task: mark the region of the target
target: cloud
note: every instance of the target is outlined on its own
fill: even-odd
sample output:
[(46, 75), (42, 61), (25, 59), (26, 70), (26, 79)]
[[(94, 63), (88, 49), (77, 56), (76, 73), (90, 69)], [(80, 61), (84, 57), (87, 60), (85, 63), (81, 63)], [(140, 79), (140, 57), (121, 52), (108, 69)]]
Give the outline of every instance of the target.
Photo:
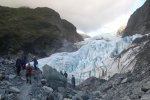
[(6, 6), (14, 7), (27, 6), (35, 8), (36, 7), (46, 7), (44, 6), (51, 8), (55, 10), (60, 14), (62, 18), (67, 20), (74, 24), (77, 28), (77, 29), (81, 30), (85, 32), (88, 32), (100, 29), (101, 28), (105, 25), (115, 20), (119, 17), (123, 15), (129, 14), (132, 7), (138, 1), (136, 0), (0, 0), (0, 4)]

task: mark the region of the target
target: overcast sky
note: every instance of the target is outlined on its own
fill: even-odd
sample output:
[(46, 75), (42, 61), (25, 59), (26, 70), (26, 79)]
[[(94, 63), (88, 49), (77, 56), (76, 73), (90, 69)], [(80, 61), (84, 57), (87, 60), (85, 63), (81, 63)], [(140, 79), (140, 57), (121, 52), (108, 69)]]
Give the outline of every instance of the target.
[(102, 33), (104, 33), (115, 32), (118, 28), (126, 23), (130, 15), (139, 7), (146, 1), (144, 0), (0, 0), (0, 5), (4, 6), (15, 7), (27, 6), (35, 8), (36, 7), (47, 7), (51, 8), (55, 10), (60, 13), (61, 18), (65, 19), (69, 21), (74, 24), (77, 28), (79, 32), (82, 32), (87, 33), (92, 36), (95, 35)]

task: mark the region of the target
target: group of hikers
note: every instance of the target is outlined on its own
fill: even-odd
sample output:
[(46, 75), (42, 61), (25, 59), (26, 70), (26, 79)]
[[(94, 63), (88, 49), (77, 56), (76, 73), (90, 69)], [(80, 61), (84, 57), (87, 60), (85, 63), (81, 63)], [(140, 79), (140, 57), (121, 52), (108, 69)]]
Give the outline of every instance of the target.
[[(17, 57), (16, 64), (16, 72), (17, 76), (21, 76), (20, 75), (21, 70), (25, 70), (26, 74), (25, 77), (26, 75), (26, 82), (31, 84), (31, 79), (33, 68), (34, 66), (34, 68), (35, 72), (38, 68), (37, 69), (38, 62), (36, 58), (37, 57), (33, 57), (33, 59), (29, 61), (33, 61), (33, 67), (31, 65), (27, 59), (27, 56), (23, 56), (18, 58)], [(71, 79), (72, 87), (75, 88), (75, 78), (73, 74)], [(60, 73), (62, 75), (67, 79), (68, 77), (68, 75), (66, 71), (63, 73), (61, 70)]]
[[(20, 74), (21, 70), (25, 70), (26, 74), (25, 73), (26, 78), (26, 82), (31, 84), (31, 77), (33, 69), (31, 65), (27, 60), (27, 57), (26, 56), (22, 56), (24, 57), (17, 58), (16, 63), (16, 75), (19, 76), (20, 76)], [(32, 61), (33, 61), (34, 69), (37, 70), (38, 61), (37, 60), (35, 56)]]
[[(73, 74), (71, 79), (72, 87), (75, 88), (75, 78)], [(63, 73), (61, 70), (60, 73), (62, 75), (67, 79), (68, 77), (68, 75), (66, 71)]]

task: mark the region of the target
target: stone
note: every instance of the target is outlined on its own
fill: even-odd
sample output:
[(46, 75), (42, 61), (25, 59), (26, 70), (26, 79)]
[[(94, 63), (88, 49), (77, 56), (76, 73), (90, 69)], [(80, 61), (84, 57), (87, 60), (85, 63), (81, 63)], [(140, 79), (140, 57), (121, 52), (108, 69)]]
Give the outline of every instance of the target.
[(18, 88), (14, 87), (10, 87), (10, 92), (16, 93), (20, 93), (20, 90)]
[(47, 93), (52, 93), (53, 91), (53, 89), (52, 88), (47, 86), (43, 86), (44, 91)]
[[(81, 99), (82, 100), (88, 100), (89, 98), (89, 93), (85, 91), (78, 91), (76, 95), (74, 97), (78, 100), (77, 98), (82, 98)], [(79, 99), (79, 100), (80, 100), (80, 99)]]
[(14, 85), (8, 81), (3, 81), (4, 83), (10, 86)]
[(58, 87), (58, 92), (63, 94), (64, 92), (65, 94), (65, 88), (63, 87)]
[(71, 100), (73, 99), (67, 98), (62, 99), (65, 100)]
[(80, 96), (76, 95), (77, 96), (73, 96), (72, 100), (83, 100)]
[(32, 98), (31, 100), (38, 100), (36, 98)]
[(146, 82), (148, 83), (143, 84), (143, 85), (141, 89), (142, 91), (147, 92), (150, 88), (150, 81)]
[(41, 79), (41, 84), (44, 85), (46, 84), (47, 80), (45, 79)]
[(0, 74), (0, 80), (1, 82), (4, 78), (5, 80), (5, 75), (4, 74)]
[(63, 100), (63, 95), (61, 93), (57, 93), (58, 100)]
[(9, 77), (9, 79), (13, 79), (17, 76), (16, 75), (10, 74)]
[(103, 97), (101, 95), (103, 94), (99, 91), (94, 91), (93, 94), (95, 97), (99, 98)]
[(5, 96), (2, 94), (0, 94), (0, 100), (5, 100)]
[(128, 97), (130, 96), (126, 96), (122, 98), (120, 99), (122, 100), (132, 100)]
[(55, 69), (49, 66), (49, 65), (45, 65), (41, 68), (43, 68), (43, 74), (47, 80), (48, 85), (50, 85), (50, 87), (51, 87), (55, 90), (57, 90), (58, 87), (66, 87), (67, 83), (67, 79), (63, 76)]
[(8, 100), (17, 100), (17, 95), (13, 93), (9, 93), (11, 94), (6, 95), (7, 99)]
[(46, 99), (47, 100), (55, 100), (54, 97), (54, 95), (53, 94), (49, 94)]
[(127, 82), (128, 80), (128, 78), (126, 78), (121, 81), (122, 84)]
[(150, 94), (146, 94), (142, 96), (141, 100), (150, 100)]

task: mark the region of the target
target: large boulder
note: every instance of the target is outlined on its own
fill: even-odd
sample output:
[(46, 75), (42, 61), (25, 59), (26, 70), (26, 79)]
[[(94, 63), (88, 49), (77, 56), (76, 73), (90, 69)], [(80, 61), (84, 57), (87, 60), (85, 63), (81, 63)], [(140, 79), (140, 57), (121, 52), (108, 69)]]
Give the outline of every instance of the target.
[(43, 68), (43, 74), (47, 80), (47, 81), (51, 88), (52, 86), (53, 89), (57, 89), (59, 87), (66, 87), (67, 81), (68, 80), (55, 69), (51, 67), (48, 65), (44, 65)]

